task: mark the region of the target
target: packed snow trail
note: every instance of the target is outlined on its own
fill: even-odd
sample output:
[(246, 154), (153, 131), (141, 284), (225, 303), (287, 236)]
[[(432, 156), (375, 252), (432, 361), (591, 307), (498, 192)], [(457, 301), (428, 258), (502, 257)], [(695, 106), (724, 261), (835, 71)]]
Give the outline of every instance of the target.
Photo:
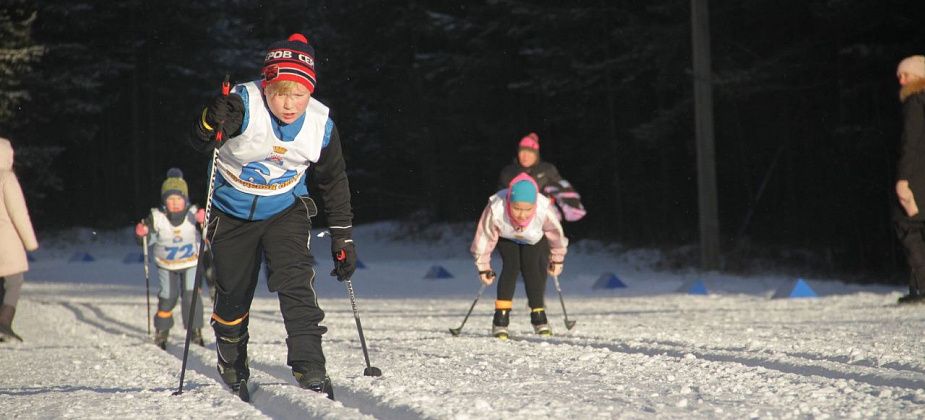
[(0, 394), (5, 414), (27, 417), (134, 417), (147, 415), (187, 417), (294, 418), (308, 416), (334, 418), (511, 418), (579, 416), (583, 418), (693, 417), (726, 418), (765, 416), (788, 418), (811, 416), (917, 418), (925, 415), (925, 382), (922, 334), (916, 330), (925, 318), (919, 309), (890, 305), (895, 296), (869, 293), (800, 301), (779, 301), (740, 295), (704, 297), (669, 295), (647, 298), (582, 298), (570, 300), (570, 316), (580, 321), (575, 330), (562, 334), (561, 313), (550, 309), (551, 324), (558, 335), (548, 338), (533, 336), (526, 310), (513, 311), (510, 342), (489, 337), (491, 303), (478, 305), (461, 336), (453, 338), (447, 330), (468, 307), (462, 299), (365, 299), (364, 328), (368, 329), (371, 360), (384, 370), (381, 379), (362, 376), (364, 364), (347, 299), (321, 301), (328, 310), (326, 349), (338, 403), (298, 388), (285, 364), (285, 332), (274, 298), (257, 298), (252, 313), (251, 367), (257, 388), (252, 405), (238, 401), (215, 374), (214, 340), (207, 335), (207, 348), (192, 346), (184, 396), (174, 397), (184, 336), (175, 328), (166, 353), (145, 341), (144, 294), (107, 286), (105, 293), (93, 294), (100, 286), (74, 285), (80, 297), (68, 297), (61, 285), (32, 283), (16, 322), (28, 341), (0, 346)]
[[(380, 378), (362, 376), (365, 365), (352, 312), (343, 284), (322, 275), (315, 285), (326, 313), (324, 347), (338, 402), (299, 388), (286, 365), (285, 331), (277, 299), (261, 280), (251, 312), (250, 361), (256, 389), (252, 405), (238, 400), (220, 380), (215, 369), (214, 338), (206, 328), (206, 348), (192, 345), (183, 396), (175, 397), (184, 337), (182, 327), (172, 329), (167, 353), (146, 339), (145, 290), (141, 264), (122, 263), (127, 253), (139, 251), (128, 232), (94, 241), (43, 245), (29, 273), (14, 325), (25, 343), (0, 343), (0, 411), (8, 418), (302, 418), (363, 419), (586, 418), (925, 418), (925, 306), (896, 306), (901, 287), (855, 285), (808, 279), (820, 299), (768, 299), (773, 292), (794, 279), (783, 276), (740, 277), (713, 273), (664, 273), (645, 268), (658, 259), (643, 252), (603, 253), (604, 246), (573, 245), (560, 280), (574, 330), (566, 332), (554, 288), (547, 288), (547, 309), (554, 337), (534, 336), (520, 283), (511, 317), (511, 340), (501, 341), (489, 336), (495, 290), (486, 290), (458, 338), (450, 335), (449, 328), (458, 327), (478, 288), (464, 235), (449, 235), (440, 242), (393, 241), (395, 226), (375, 225), (355, 229), (365, 266), (353, 276), (371, 363), (384, 371)], [(604, 270), (618, 273), (627, 288), (602, 291), (591, 287)], [(703, 278), (711, 294), (703, 297), (675, 292), (691, 278)], [(457, 275), (451, 280), (428, 280), (421, 277), (435, 264)], [(95, 256), (92, 263), (67, 262), (76, 247)], [(318, 272), (331, 271), (322, 259)]]

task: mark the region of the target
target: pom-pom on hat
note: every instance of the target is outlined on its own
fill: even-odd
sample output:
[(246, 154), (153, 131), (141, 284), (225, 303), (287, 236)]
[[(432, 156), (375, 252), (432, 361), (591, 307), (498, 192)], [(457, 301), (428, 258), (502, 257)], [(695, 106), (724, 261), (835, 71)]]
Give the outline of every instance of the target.
[(170, 168), (167, 172), (167, 179), (162, 183), (161, 192), (161, 201), (166, 201), (167, 197), (171, 195), (181, 195), (188, 203), (188, 186), (186, 182), (183, 178), (183, 174), (181, 170), (177, 168)]
[(903, 73), (920, 78), (925, 78), (925, 56), (921, 55), (913, 55), (902, 60), (897, 67), (897, 77), (901, 73)]
[(316, 85), (315, 52), (304, 35), (295, 32), (286, 40), (273, 43), (269, 46), (262, 71), (263, 77), (262, 86), (265, 87), (269, 83), (285, 80), (294, 81), (301, 84), (313, 93)]
[(536, 152), (537, 154), (539, 151), (539, 138), (537, 134), (532, 132), (522, 138), (519, 143), (518, 147), (522, 150), (524, 149)]

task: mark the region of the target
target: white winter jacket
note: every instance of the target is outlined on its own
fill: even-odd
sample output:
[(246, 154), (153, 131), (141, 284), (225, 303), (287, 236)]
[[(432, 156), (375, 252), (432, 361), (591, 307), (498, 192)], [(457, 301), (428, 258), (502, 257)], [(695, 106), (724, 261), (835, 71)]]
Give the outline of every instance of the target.
[(0, 138), (0, 277), (24, 272), (28, 270), (26, 251), (32, 251), (38, 248), (38, 243), (30, 219), (21, 187), (16, 176), (12, 170), (13, 160), (13, 150), (8, 139)]

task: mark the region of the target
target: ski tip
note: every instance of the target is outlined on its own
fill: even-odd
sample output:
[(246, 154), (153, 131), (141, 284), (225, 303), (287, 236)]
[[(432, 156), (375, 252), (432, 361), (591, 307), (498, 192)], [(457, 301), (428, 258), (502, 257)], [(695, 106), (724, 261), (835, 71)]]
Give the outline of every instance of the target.
[(505, 341), (509, 339), (509, 335), (507, 334), (498, 334), (494, 337), (500, 340)]
[(450, 328), (449, 330), (452, 336), (459, 336), (459, 335), (461, 331), (460, 329)]
[(326, 376), (324, 384), (324, 388), (322, 392), (326, 397), (332, 401), (336, 401), (334, 396), (333, 385), (331, 380), (328, 376), (327, 378)]
[(250, 391), (248, 388), (246, 380), (242, 380), (236, 387), (236, 391), (237, 395), (242, 401), (246, 402), (250, 402)]
[(576, 321), (570, 321), (566, 323), (566, 326), (568, 330), (572, 330), (575, 326), (576, 325)]

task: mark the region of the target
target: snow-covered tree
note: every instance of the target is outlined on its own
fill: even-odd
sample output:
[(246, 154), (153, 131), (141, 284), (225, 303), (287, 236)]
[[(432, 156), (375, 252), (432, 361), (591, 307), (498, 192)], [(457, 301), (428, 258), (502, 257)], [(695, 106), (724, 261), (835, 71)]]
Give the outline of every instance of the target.
[(22, 80), (24, 75), (31, 71), (34, 63), (42, 56), (43, 47), (34, 43), (31, 38), (31, 28), (36, 16), (34, 9), (29, 7), (29, 2), (24, 1), (14, 2), (0, 9), (0, 129), (7, 129), (9, 124), (13, 124), (18, 106), (25, 100), (29, 99), (29, 92), (23, 88)]

